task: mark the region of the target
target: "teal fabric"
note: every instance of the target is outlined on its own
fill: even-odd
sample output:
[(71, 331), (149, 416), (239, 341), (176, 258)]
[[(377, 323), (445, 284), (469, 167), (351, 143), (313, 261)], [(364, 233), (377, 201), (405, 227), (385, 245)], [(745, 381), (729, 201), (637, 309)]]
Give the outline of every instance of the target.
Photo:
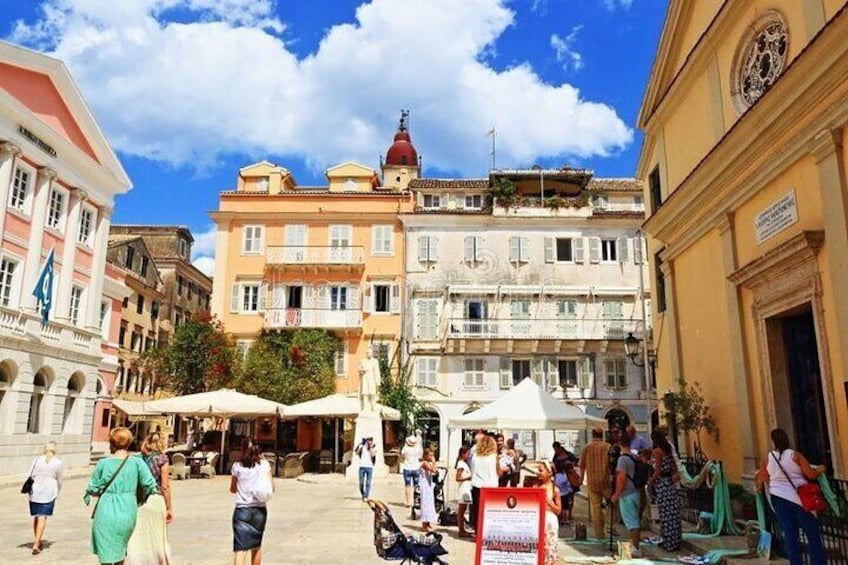
[[(714, 488), (713, 492), (714, 502), (714, 510), (711, 521), (711, 532), (707, 534), (685, 533), (683, 539), (694, 539), (716, 537), (722, 535), (741, 535), (740, 531), (734, 522), (730, 503), (729, 486), (722, 466), (716, 462), (707, 462), (708, 472), (714, 475)], [(686, 473), (684, 465), (680, 464), (680, 471), (684, 481), (691, 482), (691, 477)]]
[(833, 513), (838, 517), (842, 517), (842, 510), (839, 504), (839, 501), (837, 496), (833, 490), (828, 479), (825, 475), (820, 475), (818, 478), (818, 483), (827, 502)]
[[(121, 561), (126, 557), (126, 548), (136, 523), (137, 513), (136, 488), (140, 485), (148, 495), (158, 493), (157, 483), (144, 460), (137, 456), (130, 456), (118, 475), (106, 491), (101, 495), (92, 524), (91, 548), (101, 563), (113, 563)], [(86, 504), (104, 488), (120, 466), (122, 459), (117, 457), (109, 457), (99, 461), (86, 489), (84, 499)]]

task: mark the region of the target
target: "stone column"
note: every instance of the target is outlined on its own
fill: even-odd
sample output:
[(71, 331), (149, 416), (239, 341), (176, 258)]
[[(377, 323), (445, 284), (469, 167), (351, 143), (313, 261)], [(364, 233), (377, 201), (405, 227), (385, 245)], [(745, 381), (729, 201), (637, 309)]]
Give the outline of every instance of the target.
[[(8, 201), (14, 174), (16, 158), (21, 152), (20, 148), (13, 144), (8, 142), (0, 145), (0, 204), (2, 204), (1, 210), (5, 211)], [(6, 214), (0, 212), (0, 244), (2, 244), (4, 234)]]
[[(62, 258), (62, 269), (59, 280), (58, 295), (56, 299), (56, 319), (70, 324), (70, 298), (73, 281), (73, 275), (77, 240), (82, 203), (86, 200), (87, 196), (85, 192), (79, 189), (74, 189), (70, 192), (69, 203), (69, 210), (66, 225)], [(79, 321), (85, 322), (84, 312)]]
[(100, 333), (100, 304), (102, 299), (103, 283), (105, 276), (106, 257), (108, 244), (110, 225), (111, 209), (104, 206), (98, 211), (97, 222), (97, 227), (95, 235), (93, 261), (91, 272), (91, 281), (88, 300), (85, 327), (91, 331)]
[(24, 309), (35, 312), (36, 308), (36, 299), (32, 294), (42, 267), (42, 254), (43, 238), (48, 202), (53, 180), (57, 174), (51, 169), (44, 167), (39, 170), (36, 178), (33, 210), (32, 214), (24, 274), (21, 304)]

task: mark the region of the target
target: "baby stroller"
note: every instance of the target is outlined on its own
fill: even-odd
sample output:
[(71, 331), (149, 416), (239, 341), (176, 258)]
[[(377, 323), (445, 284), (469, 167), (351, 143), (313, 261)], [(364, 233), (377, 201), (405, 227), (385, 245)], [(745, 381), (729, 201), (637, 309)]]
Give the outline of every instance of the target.
[[(435, 512), (440, 515), (445, 507), (445, 500), (444, 489), (445, 481), (447, 477), (448, 469), (444, 467), (439, 466), (436, 473), (432, 477), (433, 481)], [(411, 510), (411, 518), (416, 520), (416, 511), (420, 511), (420, 479), (419, 484), (415, 487), (413, 504)]]
[(430, 565), (448, 565), (446, 561), (441, 560), (438, 556), (445, 555), (449, 552), (441, 545), (442, 537), (439, 533), (430, 533), (420, 537), (406, 536), (396, 523), (390, 511), (385, 504), (378, 500), (370, 499), (366, 502), (374, 513), (374, 544), (377, 555), (387, 561), (401, 560), (401, 565), (409, 564)]

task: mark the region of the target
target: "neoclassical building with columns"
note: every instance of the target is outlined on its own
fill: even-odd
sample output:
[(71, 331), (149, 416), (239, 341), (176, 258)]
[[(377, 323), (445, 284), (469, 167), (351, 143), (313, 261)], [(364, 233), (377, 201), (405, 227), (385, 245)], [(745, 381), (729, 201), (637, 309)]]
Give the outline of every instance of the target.
[[(0, 201), (6, 205), (0, 219), (0, 475), (23, 474), (47, 441), (55, 441), (67, 469), (88, 466), (95, 399), (108, 388), (101, 378), (103, 327), (110, 323), (111, 300), (103, 301), (104, 277), (111, 212), (115, 195), (128, 192), (131, 183), (62, 61), (0, 41)], [(54, 252), (53, 302), (47, 325), (43, 325), (33, 292), (50, 251)]]

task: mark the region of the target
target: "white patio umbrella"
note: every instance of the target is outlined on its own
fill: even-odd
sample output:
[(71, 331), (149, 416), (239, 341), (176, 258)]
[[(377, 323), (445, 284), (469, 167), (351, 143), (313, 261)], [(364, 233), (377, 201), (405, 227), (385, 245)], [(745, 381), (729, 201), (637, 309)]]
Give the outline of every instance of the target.
[[(360, 402), (358, 397), (337, 393), (325, 397), (287, 406), (283, 418), (290, 419), (304, 417), (320, 417), (355, 418), (360, 412)], [(382, 420), (400, 421), (401, 417), (400, 411), (378, 403), (377, 408)]]

